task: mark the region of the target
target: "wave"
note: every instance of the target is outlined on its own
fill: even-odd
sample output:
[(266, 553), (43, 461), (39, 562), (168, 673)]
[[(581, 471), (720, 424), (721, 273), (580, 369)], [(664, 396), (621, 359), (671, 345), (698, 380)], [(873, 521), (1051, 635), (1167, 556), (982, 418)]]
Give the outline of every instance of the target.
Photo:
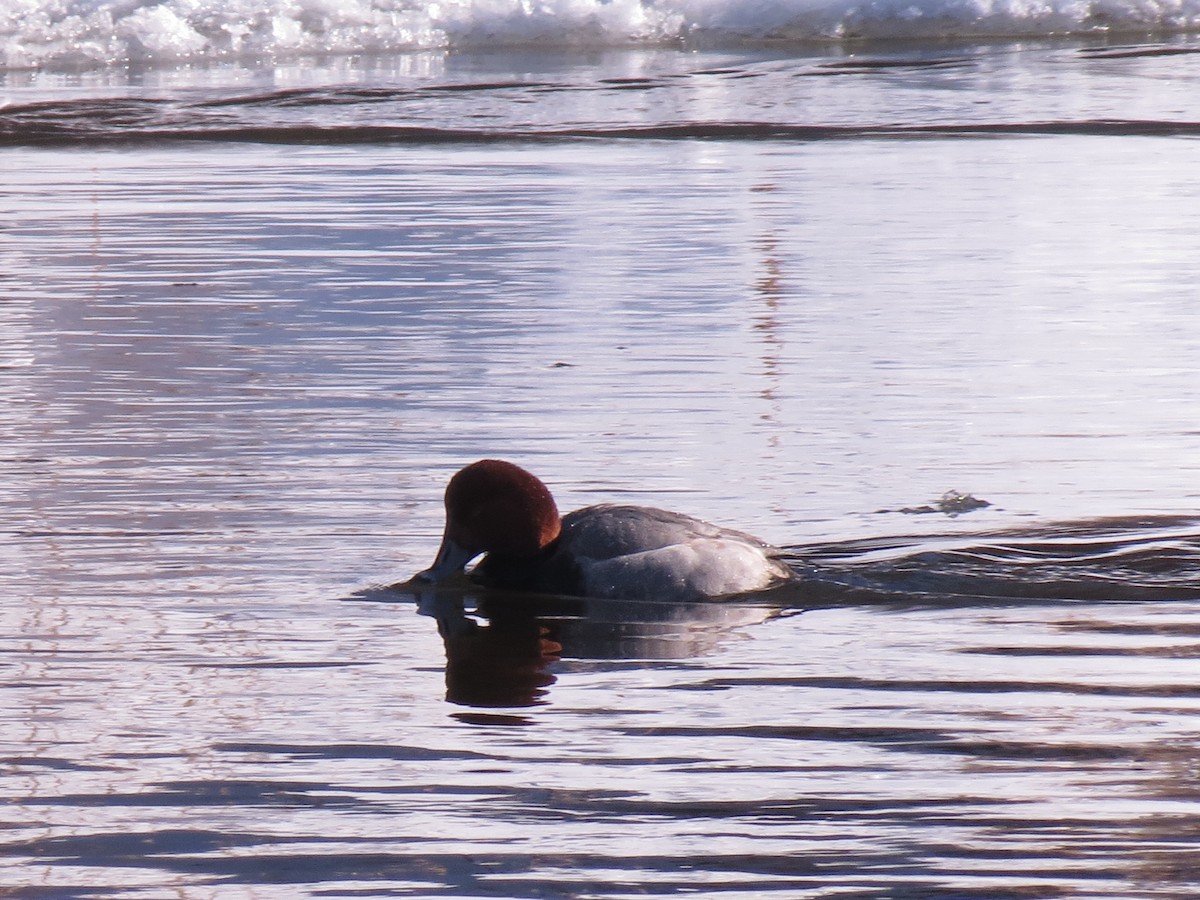
[[(838, 140), (1071, 135), (1200, 137), (1200, 121), (1108, 118), (1002, 122), (889, 123), (841, 125), (711, 121), (577, 126), (515, 124), (451, 127), (333, 122), (324, 114), (327, 107), (342, 107), (353, 102), (380, 103), (384, 94), (406, 92), (321, 89), (195, 102), (150, 98), (115, 98), (60, 100), (0, 106), (0, 146), (120, 145), (193, 141), (339, 145), (432, 144), (488, 144), (584, 141), (711, 140), (785, 142), (812, 142)], [(283, 110), (316, 109), (315, 121), (294, 122), (285, 117), (274, 119), (264, 110), (274, 106)]]
[(790, 548), (795, 554), (791, 561), (804, 576), (808, 598), (837, 603), (898, 603), (902, 605), (950, 605), (1018, 602), (1194, 600), (1200, 598), (1200, 522), (1188, 515), (1102, 519), (956, 538), (937, 536), (874, 539)]
[(765, 0), (752, 4), (731, 0), (446, 0), (435, 5), (409, 0), (8, 0), (0, 10), (0, 69), (73, 68), (415, 51), (481, 50), (517, 47), (735, 46), (823, 41), (1040, 36), (1089, 33), (1176, 32), (1200, 28), (1200, 0), (809, 0)]

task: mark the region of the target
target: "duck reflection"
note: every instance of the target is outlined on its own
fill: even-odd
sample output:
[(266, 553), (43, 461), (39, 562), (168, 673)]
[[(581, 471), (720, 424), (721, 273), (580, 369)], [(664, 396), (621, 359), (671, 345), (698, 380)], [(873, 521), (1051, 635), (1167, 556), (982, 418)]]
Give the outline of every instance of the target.
[(435, 596), (431, 602), (423, 598), (418, 610), (435, 619), (446, 653), (446, 699), (454, 704), (478, 707), (528, 707), (544, 702), (546, 691), (557, 679), (547, 668), (559, 659), (563, 647), (551, 637), (549, 628), (535, 618), (526, 616), (503, 616), (487, 620), (482, 617), (467, 615), (462, 595), (455, 597)]
[(415, 598), (420, 613), (435, 619), (446, 652), (446, 700), (459, 705), (484, 708), (533, 706), (546, 703), (549, 689), (558, 680), (553, 667), (563, 659), (653, 660), (694, 658), (710, 651), (721, 641), (732, 638), (734, 626), (759, 623), (777, 614), (777, 610), (758, 606), (724, 603), (654, 603), (430, 588), (426, 585), (407, 583), (390, 588)]

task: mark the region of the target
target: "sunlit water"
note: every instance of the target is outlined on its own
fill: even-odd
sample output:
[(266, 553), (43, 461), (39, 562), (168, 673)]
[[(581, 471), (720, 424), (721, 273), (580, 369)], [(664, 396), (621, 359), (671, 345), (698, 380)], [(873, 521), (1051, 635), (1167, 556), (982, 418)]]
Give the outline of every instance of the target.
[[(560, 57), (411, 58), (389, 70), (215, 70), (10, 77), (0, 242), (1, 727), (4, 897), (878, 897), (882, 898), (1187, 897), (1200, 890), (1198, 534), (1200, 213), (1192, 54), (1003, 46), (888, 50), (847, 66), (843, 53), (604, 53), (571, 64)], [(484, 455), (514, 459), (544, 477), (564, 510), (609, 498), (662, 505), (750, 531), (793, 549), (805, 586), (757, 603), (668, 607), (387, 589), (430, 562), (442, 528), (441, 487), (456, 467)], [(938, 502), (950, 490), (990, 503), (967, 513)]]

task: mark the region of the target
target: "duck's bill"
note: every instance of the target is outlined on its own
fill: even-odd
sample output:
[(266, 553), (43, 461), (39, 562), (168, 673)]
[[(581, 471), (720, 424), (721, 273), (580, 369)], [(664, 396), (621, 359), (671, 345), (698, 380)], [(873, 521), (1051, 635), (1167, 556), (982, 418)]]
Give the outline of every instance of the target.
[(478, 555), (480, 551), (471, 550), (463, 547), (449, 538), (444, 538), (439, 549), (433, 565), (429, 568), (415, 575), (413, 580), (417, 580), (435, 583), (462, 571), (468, 563)]

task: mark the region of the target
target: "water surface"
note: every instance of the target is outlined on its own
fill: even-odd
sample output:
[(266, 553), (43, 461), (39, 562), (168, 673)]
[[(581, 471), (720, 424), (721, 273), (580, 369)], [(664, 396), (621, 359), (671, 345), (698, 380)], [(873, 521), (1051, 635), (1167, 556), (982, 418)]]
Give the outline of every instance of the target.
[[(1084, 45), (892, 49), (848, 70), (842, 53), (604, 53), (579, 64), (488, 55), (380, 70), (256, 70), (8, 77), (0, 297), (0, 524), (5, 893), (14, 897), (422, 896), (1181, 897), (1196, 893), (1197, 568), (1196, 202), (1190, 53), (1100, 54)], [(565, 510), (605, 499), (659, 504), (761, 534), (826, 576), (775, 601), (674, 607), (522, 599), (508, 608), (467, 588), (423, 595), (385, 588), (430, 563), (441, 530), (441, 486), (458, 466), (485, 455), (514, 459), (545, 478)], [(969, 513), (938, 505), (948, 490), (989, 502)], [(470, 133), (470, 141), (399, 133), (408, 126)]]

